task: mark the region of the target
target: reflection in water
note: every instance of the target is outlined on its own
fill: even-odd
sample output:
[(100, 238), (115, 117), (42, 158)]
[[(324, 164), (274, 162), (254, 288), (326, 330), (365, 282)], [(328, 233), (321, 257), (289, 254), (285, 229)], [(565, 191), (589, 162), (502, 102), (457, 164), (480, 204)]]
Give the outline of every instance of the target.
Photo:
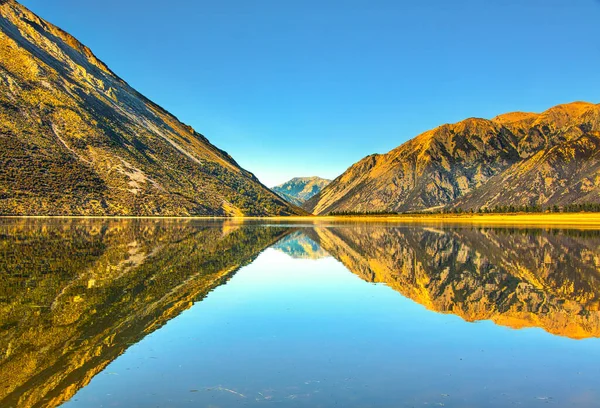
[(317, 228), (306, 232), (329, 253), (340, 261), (355, 274), (370, 282), (383, 282), (405, 296), (434, 311), (456, 314), (468, 321), (491, 320), (498, 324), (515, 328), (539, 327), (551, 333), (572, 338), (600, 337), (600, 235), (598, 231), (465, 228), (440, 229), (412, 227), (379, 228), (363, 225), (350, 228)]
[(319, 259), (331, 256), (313, 240), (307, 236), (303, 231), (295, 231), (288, 235), (272, 247), (279, 250), (296, 259)]
[(0, 228), (0, 376), (0, 407), (54, 407), (68, 399), (129, 346), (155, 330), (205, 296), (210, 290), (226, 281), (239, 267), (248, 263), (262, 250), (272, 244), (285, 233), (284, 229), (273, 227), (236, 226), (228, 224), (206, 225), (188, 221), (128, 220), (74, 220), (60, 221), (4, 220)]
[(403, 295), (434, 311), (455, 314), (468, 321), (491, 320), (497, 324), (516, 328), (539, 327), (553, 334), (576, 339), (600, 336), (600, 235), (598, 231), (500, 229), (486, 228), (434, 228), (414, 226), (387, 227), (370, 225), (298, 227), (190, 221), (140, 220), (49, 220), (13, 219), (0, 223), (0, 407), (55, 407), (67, 400), (129, 347), (205, 297), (212, 289), (226, 282), (240, 267), (249, 263), (264, 249), (271, 246), (295, 258), (319, 259), (332, 256), (352, 272), (368, 282), (383, 282)]

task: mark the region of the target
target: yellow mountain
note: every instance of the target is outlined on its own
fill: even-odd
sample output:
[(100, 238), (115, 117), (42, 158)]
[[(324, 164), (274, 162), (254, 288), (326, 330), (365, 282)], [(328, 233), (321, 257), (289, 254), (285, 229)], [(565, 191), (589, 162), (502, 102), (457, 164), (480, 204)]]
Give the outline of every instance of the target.
[(40, 18), (13, 0), (0, 1), (0, 215), (278, 215), (301, 214), (301, 210), (290, 205), (264, 186), (249, 172), (243, 169), (225, 152), (212, 145), (206, 138), (136, 91), (114, 73), (87, 48), (67, 33)]
[(582, 101), (554, 107), (540, 114), (519, 112), (501, 115), (491, 120), (472, 118), (453, 124), (444, 125), (420, 135), (386, 154), (377, 154), (368, 156), (352, 166), (319, 193), (304, 204), (303, 208), (316, 214), (325, 214), (333, 212), (403, 212), (444, 207), (470, 209), (488, 208), (510, 205), (518, 206), (529, 205), (549, 206), (583, 203), (600, 203), (600, 106)]

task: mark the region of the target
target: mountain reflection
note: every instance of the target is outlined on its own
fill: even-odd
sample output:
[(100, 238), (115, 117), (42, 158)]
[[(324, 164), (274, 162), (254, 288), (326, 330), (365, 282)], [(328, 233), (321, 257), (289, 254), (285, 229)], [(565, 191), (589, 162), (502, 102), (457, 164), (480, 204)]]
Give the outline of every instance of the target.
[(265, 248), (272, 246), (296, 258), (318, 258), (333, 256), (352, 272), (368, 282), (381, 282), (433, 311), (458, 315), (467, 321), (488, 320), (512, 328), (539, 327), (551, 333), (572, 338), (600, 337), (600, 231), (590, 231), (464, 227), (378, 226), (371, 224), (301, 227), (185, 220), (85, 219), (56, 220), (4, 219), (0, 224), (0, 407), (55, 407), (67, 400), (130, 346), (160, 327), (229, 279), (240, 267), (251, 262)]
[(314, 241), (301, 231), (295, 231), (283, 238), (276, 244), (272, 248), (276, 249), (296, 259), (319, 259), (331, 256)]
[(285, 228), (249, 226), (221, 223), (211, 225), (190, 221), (138, 220), (1, 220), (0, 230), (0, 407), (55, 407), (67, 400), (126, 349), (204, 297), (210, 290), (226, 282), (239, 267), (252, 261), (259, 252), (274, 243), (286, 233)]
[(409, 298), (434, 311), (454, 314), (468, 321), (491, 320), (497, 324), (514, 328), (539, 327), (550, 333), (576, 339), (600, 336), (600, 231), (487, 228), (452, 228), (400, 227), (378, 228), (367, 225), (357, 225), (352, 227), (328, 228), (316, 228), (305, 231), (330, 254), (341, 262), (352, 272), (369, 282), (382, 282)]

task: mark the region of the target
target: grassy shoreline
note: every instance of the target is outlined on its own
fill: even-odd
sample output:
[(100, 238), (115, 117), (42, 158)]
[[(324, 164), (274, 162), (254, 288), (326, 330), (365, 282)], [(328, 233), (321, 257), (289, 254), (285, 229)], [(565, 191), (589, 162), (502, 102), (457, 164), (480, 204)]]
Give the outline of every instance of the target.
[(356, 218), (361, 221), (383, 221), (390, 222), (423, 223), (435, 222), (446, 223), (490, 224), (520, 225), (522, 224), (533, 225), (585, 225), (600, 226), (600, 213), (506, 213), (476, 214), (464, 213), (462, 214), (415, 214), (384, 216), (362, 216), (318, 217), (324, 219), (335, 219), (352, 220)]
[(530, 225), (579, 225), (600, 226), (600, 213), (502, 213), (480, 214), (462, 213), (464, 214), (415, 214), (381, 215), (308, 216), (282, 216), (260, 217), (253, 216), (243, 217), (203, 216), (185, 216), (181, 217), (175, 216), (0, 216), (0, 218), (57, 219), (170, 219), (174, 220), (181, 219), (215, 220), (250, 221), (276, 221), (309, 222), (375, 222), (398, 223), (458, 223), (475, 224)]

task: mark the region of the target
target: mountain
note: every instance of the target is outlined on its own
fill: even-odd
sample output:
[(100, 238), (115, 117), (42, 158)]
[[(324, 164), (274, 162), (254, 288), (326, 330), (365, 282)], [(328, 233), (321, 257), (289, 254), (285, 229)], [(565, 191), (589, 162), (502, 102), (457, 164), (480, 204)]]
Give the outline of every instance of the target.
[(286, 215), (304, 213), (299, 209), (291, 206), (259, 182), (254, 175), (243, 169), (225, 152), (214, 146), (203, 136), (139, 93), (116, 75), (86, 47), (69, 34), (38, 17), (14, 0), (0, 0), (0, 215)]
[(292, 204), (300, 205), (318, 193), (332, 181), (318, 177), (296, 177), (283, 184), (273, 187), (272, 190)]
[(401, 212), (446, 207), (459, 207), (467, 209), (491, 208), (500, 205), (540, 205), (545, 206), (600, 202), (600, 106), (582, 101), (554, 107), (540, 114), (519, 112), (502, 115), (490, 120), (471, 118), (455, 124), (447, 124), (422, 134), (386, 154), (376, 154), (368, 156), (352, 166), (319, 193), (302, 206), (316, 215), (339, 211), (353, 211), (357, 212), (378, 211)]
[(219, 223), (211, 227), (193, 220), (121, 219), (73, 219), (63, 220), (12, 219), (1, 222), (0, 229), (3, 239), (0, 254), (5, 261), (0, 264), (0, 376), (0, 407), (56, 407), (68, 400), (81, 388), (131, 346), (204, 298), (211, 290), (226, 283), (239, 268), (253, 261), (259, 253), (285, 235), (287, 230), (277, 227), (256, 228), (250, 225)]
[(577, 339), (600, 337), (600, 269), (596, 259), (590, 256), (600, 245), (598, 231), (505, 229), (499, 228), (459, 228), (401, 227), (387, 228), (385, 232), (370, 225), (357, 225), (352, 228), (335, 228), (318, 227), (307, 232), (322, 248), (362, 279), (369, 282), (381, 282), (432, 311), (456, 315), (470, 322), (490, 320), (497, 324), (515, 329), (539, 327), (552, 334)]

